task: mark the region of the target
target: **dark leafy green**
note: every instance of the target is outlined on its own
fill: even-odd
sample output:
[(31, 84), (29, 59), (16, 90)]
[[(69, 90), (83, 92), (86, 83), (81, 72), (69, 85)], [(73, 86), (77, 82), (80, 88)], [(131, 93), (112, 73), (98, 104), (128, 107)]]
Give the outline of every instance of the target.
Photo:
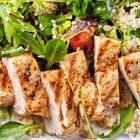
[(140, 38), (140, 28), (139, 28), (135, 30), (131, 30), (131, 34), (136, 36), (136, 37)]
[(5, 124), (0, 127), (0, 140), (17, 140), (23, 136), (26, 132), (33, 128), (37, 128), (40, 126), (36, 124), (26, 125), (24, 125), (20, 123), (16, 122), (9, 122)]
[(31, 33), (25, 32), (19, 32), (18, 34), (20, 37), (21, 38), (28, 44), (30, 44), (30, 48), (31, 52), (32, 52), (38, 55), (42, 55), (43, 52), (42, 51), (41, 45), (39, 43), (33, 36)]
[(82, 96), (82, 92), (80, 97), (81, 99), (82, 108), (86, 121), (90, 131), (96, 136), (100, 138), (110, 138), (124, 132), (126, 127), (127, 127), (131, 120), (132, 120), (134, 111), (135, 105), (132, 103), (128, 108), (120, 109), (120, 123), (114, 126), (114, 127), (110, 133), (106, 135), (103, 134), (105, 133), (97, 134), (94, 130), (94, 129), (91, 124), (86, 113), (85, 107), (84, 105), (84, 101)]
[[(40, 31), (42, 35), (44, 35), (48, 36), (52, 35), (52, 30), (53, 26), (51, 21), (54, 20), (55, 20), (59, 17), (58, 16), (50, 14), (45, 14), (47, 15), (42, 15), (38, 17), (38, 21), (40, 25), (41, 23), (43, 26), (44, 27), (40, 27)], [(44, 28), (43, 30), (41, 29)]]
[[(87, 9), (89, 5), (91, 2), (91, 0), (75, 0), (75, 2), (74, 0), (72, 4), (72, 8), (74, 15), (75, 15), (81, 18), (85, 18), (87, 15)], [(70, 2), (72, 1), (68, 2), (66, 3), (72, 3)]]
[(0, 119), (3, 119), (7, 113), (8, 112), (8, 108), (6, 107), (4, 108), (0, 108)]
[(106, 36), (110, 38), (118, 40), (117, 31), (116, 27), (114, 26), (112, 30), (110, 32), (106, 32)]
[[(74, 15), (77, 17), (84, 18), (89, 17), (91, 17), (89, 16), (94, 17), (105, 20), (109, 19), (112, 15), (111, 10), (112, 10), (112, 6), (111, 3), (113, 3), (109, 0), (105, 1), (107, 0), (94, 0), (96, 1), (88, 0), (64, 0), (63, 2), (64, 2), (69, 6), (70, 6), (72, 10)], [(44, 1), (51, 2), (49, 1), (53, 2), (56, 2), (55, 0), (46, 0)], [(60, 2), (62, 1), (58, 0), (57, 2)]]
[(1, 57), (6, 57), (18, 55), (23, 54), (25, 51), (25, 49), (21, 46), (17, 48), (12, 47), (7, 49), (8, 50), (3, 50), (1, 53)]
[(115, 6), (116, 5), (117, 5), (121, 7), (121, 6), (125, 6), (126, 4), (126, 2), (133, 3), (131, 2), (140, 1), (138, 0), (111, 0)]
[(140, 17), (140, 9), (137, 9), (136, 14), (139, 19)]
[(91, 16), (95, 17), (99, 19), (106, 20), (112, 17), (112, 14), (111, 9), (113, 8), (110, 7), (110, 3), (108, 3), (104, 0), (99, 0), (101, 1), (97, 1), (94, 6), (93, 9)]
[(4, 37), (5, 35), (4, 28), (3, 24), (0, 24), (0, 42)]
[[(30, 24), (31, 23), (24, 22), (20, 19), (18, 19), (18, 17), (11, 16), (10, 12), (11, 13), (12, 13), (8, 6), (9, 5), (4, 4), (0, 4), (0, 16), (2, 19), (4, 27), (5, 34), (7, 41), (16, 49), (8, 50), (3, 50), (1, 56), (3, 57), (15, 55), (20, 54), (25, 52), (23, 48), (17, 48), (22, 45), (22, 46), (27, 47), (29, 45), (31, 49), (32, 52), (38, 55), (42, 55), (43, 52), (42, 51), (41, 47), (39, 43), (35, 38), (33, 35), (34, 31), (35, 33), (36, 31), (35, 27)], [(17, 12), (17, 7), (16, 10)], [(18, 8), (18, 5), (17, 6)], [(29, 50), (29, 47), (28, 48)]]
[(69, 14), (61, 15), (57, 15), (47, 14), (38, 16), (38, 20), (39, 24), (43, 26), (44, 27), (40, 27), (40, 33), (45, 36), (49, 36), (53, 34), (52, 33), (53, 23), (52, 24), (53, 21), (56, 22), (56, 25), (63, 25), (66, 21), (68, 17), (73, 15), (73, 13), (71, 12), (67, 13)]
[(55, 39), (48, 41), (44, 48), (43, 53), (44, 55), (47, 60), (47, 64), (46, 69), (50, 69), (50, 68), (53, 64), (58, 62), (62, 60), (63, 60), (67, 53), (67, 47), (64, 42), (60, 39)]

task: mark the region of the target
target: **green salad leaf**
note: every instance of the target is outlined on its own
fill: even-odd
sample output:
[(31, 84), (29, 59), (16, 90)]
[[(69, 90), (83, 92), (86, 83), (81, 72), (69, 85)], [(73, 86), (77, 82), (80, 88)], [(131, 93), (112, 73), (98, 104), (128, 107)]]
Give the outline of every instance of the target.
[(114, 25), (112, 29), (110, 32), (107, 32), (105, 33), (107, 37), (109, 37), (113, 39), (118, 40), (117, 31), (117, 29)]
[(131, 120), (132, 120), (134, 111), (135, 105), (132, 103), (128, 108), (120, 109), (120, 120), (119, 124), (115, 125), (111, 132), (109, 134), (105, 135), (104, 133), (98, 134), (94, 131), (94, 129), (91, 124), (86, 113), (85, 107), (84, 105), (84, 101), (82, 97), (82, 92), (80, 97), (81, 99), (82, 108), (86, 121), (90, 131), (96, 136), (100, 138), (112, 138), (112, 137), (124, 132), (125, 132), (125, 128), (127, 127)]
[(58, 25), (62, 25), (63, 27), (63, 24), (68, 20), (66, 19), (74, 14), (71, 12), (68, 13), (64, 15), (59, 15), (47, 14), (38, 16), (38, 22), (41, 26), (42, 24), (42, 27), (40, 27), (40, 33), (45, 36), (49, 36), (52, 35), (53, 24), (53, 20), (56, 24), (56, 27)]
[(50, 68), (53, 64), (58, 62), (62, 60), (63, 60), (67, 53), (67, 47), (64, 42), (65, 41), (63, 41), (60, 39), (53, 39), (49, 41), (48, 41), (46, 45), (44, 46), (43, 53), (47, 61), (47, 64), (46, 69), (50, 69)]
[(4, 28), (3, 24), (1, 22), (0, 24), (0, 41), (2, 41), (3, 40), (5, 35)]
[(16, 10), (22, 6), (26, 1), (27, 0), (11, 0), (12, 5), (13, 3), (14, 9), (15, 10)]
[(140, 28), (139, 28), (135, 30), (131, 30), (131, 34), (136, 36), (136, 37), (140, 38)]
[(7, 49), (2, 51), (0, 56), (2, 57), (6, 57), (19, 55), (24, 53), (25, 51), (25, 49), (21, 46), (17, 48), (11, 47)]
[(93, 10), (91, 16), (95, 17), (102, 20), (106, 20), (112, 17), (112, 12), (109, 10), (112, 10), (107, 7), (110, 6), (105, 0), (100, 0), (96, 2), (93, 8)]
[(0, 108), (0, 119), (3, 119), (7, 113), (8, 112), (8, 108), (6, 107), (4, 108)]
[[(46, 15), (42, 15), (38, 16), (38, 21), (40, 25), (43, 25), (43, 27), (40, 27), (40, 33), (43, 35), (49, 36), (52, 35), (52, 30), (53, 26), (51, 21), (54, 20), (55, 20), (59, 17), (58, 16), (50, 14), (44, 14)], [(43, 28), (45, 29), (42, 29)]]
[(23, 136), (26, 132), (33, 128), (37, 128), (40, 127), (38, 124), (24, 125), (20, 123), (16, 122), (8, 122), (6, 123), (0, 127), (0, 140), (17, 140)]
[(87, 10), (90, 3), (91, 5), (91, 0), (75, 0), (75, 2), (74, 0), (72, 4), (72, 8), (74, 15), (75, 15), (81, 18), (85, 18), (87, 15)]
[(136, 14), (139, 19), (140, 17), (140, 9), (137, 9)]
[(30, 44), (30, 48), (31, 52), (32, 52), (38, 55), (42, 55), (43, 52), (42, 51), (41, 45), (39, 43), (33, 36), (31, 33), (25, 32), (19, 32), (18, 34), (20, 37), (21, 38), (28, 44)]
[[(30, 51), (38, 55), (42, 55), (42, 49), (37, 39), (35, 39), (34, 35), (32, 34), (36, 32), (36, 28), (29, 23), (23, 21), (17, 17), (11, 15), (12, 12), (11, 11), (8, 6), (9, 5), (4, 4), (0, 4), (0, 16), (2, 19), (4, 27), (5, 35), (7, 40), (13, 47), (12, 49), (4, 50), (0, 53), (2, 53), (1, 56), (4, 57), (15, 55), (17, 55), (21, 54), (25, 52), (24, 48), (20, 46), (24, 46), (26, 48), (28, 46), (30, 46)], [(29, 47), (28, 48), (29, 50)]]

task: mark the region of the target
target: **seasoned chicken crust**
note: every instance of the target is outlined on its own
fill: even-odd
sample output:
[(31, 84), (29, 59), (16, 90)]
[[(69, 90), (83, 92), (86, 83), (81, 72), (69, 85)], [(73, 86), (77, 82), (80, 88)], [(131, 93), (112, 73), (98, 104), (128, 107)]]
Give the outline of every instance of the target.
[(90, 75), (89, 73), (87, 64), (85, 56), (83, 51), (78, 51), (67, 55), (64, 60), (60, 62), (60, 66), (62, 70), (63, 70), (66, 77), (73, 93), (74, 93), (78, 86), (89, 80), (90, 80)]
[(47, 94), (42, 84), (41, 80), (40, 71), (36, 61), (31, 53), (28, 52), (21, 55), (7, 58), (2, 58), (2, 60), (7, 69), (9, 77), (10, 77), (15, 94), (15, 103), (14, 107), (15, 111), (17, 114), (26, 115), (29, 113), (41, 116), (45, 116), (46, 118), (49, 114), (48, 105), (48, 99)]
[(48, 93), (49, 101), (50, 117), (46, 118), (43, 118), (44, 124), (47, 131), (48, 132), (52, 134), (57, 134), (55, 135), (65, 137), (67, 136), (71, 136), (75, 134), (80, 130), (81, 124), (81, 119), (79, 118), (78, 111), (75, 107), (74, 105), (73, 98), (73, 94), (72, 94), (69, 86), (67, 81), (64, 76), (64, 72), (61, 70), (53, 70), (44, 72), (41, 73), (42, 81), (47, 92)]
[(85, 102), (84, 106), (85, 105), (86, 112), (88, 116), (91, 121), (99, 120), (100, 118), (104, 116), (104, 107), (99, 94), (95, 86), (91, 81), (88, 81), (78, 87), (74, 94), (74, 99), (76, 106), (78, 106), (80, 110), (81, 116), (83, 119), (84, 117), (84, 115), (82, 109), (81, 102), (80, 104), (81, 100), (80, 97), (82, 93), (83, 101)]
[(94, 52), (95, 50), (94, 57), (94, 66), (95, 72), (101, 71), (105, 72), (103, 71), (113, 69), (115, 68), (118, 68), (118, 58), (120, 43), (121, 42), (113, 39), (112, 39), (104, 37), (98, 36), (94, 36)]
[(121, 70), (123, 76), (132, 92), (136, 98), (139, 103), (140, 103), (140, 52), (135, 52), (128, 55), (124, 56), (123, 56), (120, 58), (119, 59), (120, 70)]
[(119, 85), (118, 66), (118, 53), (119, 55), (120, 42), (113, 39), (108, 38), (99, 36), (95, 36), (94, 39), (94, 59), (95, 81), (98, 91), (101, 96), (102, 101), (107, 110), (110, 109), (119, 104)]
[(6, 107), (14, 104), (14, 98), (15, 100), (14, 93), (12, 86), (11, 80), (10, 80), (5, 66), (3, 65), (1, 61), (0, 62), (0, 107)]

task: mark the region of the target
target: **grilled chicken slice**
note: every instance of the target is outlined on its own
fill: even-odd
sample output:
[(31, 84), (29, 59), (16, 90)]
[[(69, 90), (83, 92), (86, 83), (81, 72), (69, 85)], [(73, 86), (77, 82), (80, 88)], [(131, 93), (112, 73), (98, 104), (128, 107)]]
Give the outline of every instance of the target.
[(31, 53), (28, 52), (21, 55), (7, 58), (2, 58), (2, 60), (7, 69), (9, 77), (10, 77), (15, 94), (15, 102), (14, 109), (16, 113), (22, 115), (26, 115), (30, 113), (33, 114), (46, 117), (49, 115), (48, 108), (48, 99), (47, 94), (44, 87), (43, 86), (41, 80), (40, 71), (36, 61), (35, 60)]
[(83, 117), (84, 119), (84, 115), (82, 110), (82, 106), (80, 102), (81, 98), (83, 99), (86, 111), (87, 114), (91, 121), (99, 120), (104, 114), (104, 107), (98, 92), (94, 84), (95, 83), (93, 83), (89, 81), (86, 82), (78, 87), (74, 94), (74, 99), (76, 106), (79, 106), (80, 111), (82, 119)]
[(113, 39), (108, 38), (99, 36), (94, 36), (94, 54), (95, 52), (94, 57), (94, 66), (95, 72), (101, 71), (105, 72), (103, 71), (113, 69), (115, 68), (118, 68), (118, 55), (120, 46), (120, 42)]
[(14, 104), (14, 94), (12, 86), (11, 81), (9, 78), (6, 68), (2, 63), (0, 60), (0, 107), (6, 107)]
[(132, 104), (133, 100), (132, 92), (131, 91), (123, 76), (121, 72), (119, 70), (119, 81), (120, 89), (119, 87), (120, 95), (120, 107), (122, 108), (126, 108), (130, 105)]
[[(77, 115), (77, 111), (74, 105), (73, 100), (73, 96), (72, 94), (69, 86), (68, 83), (64, 77), (64, 72), (61, 70), (54, 70), (50, 71), (42, 72), (41, 75), (43, 84), (46, 89), (47, 93), (48, 93), (49, 101), (50, 117), (42, 119), (44, 120), (44, 124), (48, 133), (54, 134), (58, 136), (64, 136), (62, 137), (74, 135), (75, 134), (80, 130), (81, 122)], [(80, 117), (80, 115), (78, 116)]]
[(98, 91), (101, 96), (102, 101), (107, 110), (110, 109), (119, 104), (119, 87), (118, 68), (118, 55), (120, 46), (120, 42), (115, 40), (103, 37), (98, 36), (95, 36), (94, 39), (94, 54), (95, 52), (94, 59), (95, 78), (95, 81), (98, 89)]
[(129, 55), (124, 56), (120, 58), (119, 59), (119, 63), (120, 69), (122, 73), (123, 76), (132, 92), (136, 99), (137, 99), (138, 103), (140, 103), (140, 52), (134, 52), (136, 53), (132, 53)]
[(106, 108), (106, 109), (110, 109), (115, 106), (119, 104), (119, 83), (118, 70), (116, 69), (112, 69), (114, 70), (110, 70), (105, 72), (96, 72), (95, 75), (95, 79), (97, 87), (103, 103)]
[(68, 82), (71, 88), (73, 93), (74, 93), (78, 86), (84, 83), (90, 79), (90, 75), (89, 73), (87, 64), (85, 56), (83, 51), (78, 51), (67, 55), (64, 60), (60, 62), (60, 66), (62, 70), (63, 70), (65, 75), (68, 80)]

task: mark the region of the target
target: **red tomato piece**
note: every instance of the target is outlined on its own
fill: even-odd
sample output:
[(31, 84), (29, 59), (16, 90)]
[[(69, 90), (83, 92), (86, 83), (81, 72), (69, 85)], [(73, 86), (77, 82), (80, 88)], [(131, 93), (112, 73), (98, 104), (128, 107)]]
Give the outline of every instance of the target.
[(70, 43), (71, 47), (75, 50), (82, 50), (87, 51), (88, 54), (92, 54), (93, 52), (93, 36), (92, 36), (87, 32), (83, 31), (81, 32), (72, 38), (70, 39)]

